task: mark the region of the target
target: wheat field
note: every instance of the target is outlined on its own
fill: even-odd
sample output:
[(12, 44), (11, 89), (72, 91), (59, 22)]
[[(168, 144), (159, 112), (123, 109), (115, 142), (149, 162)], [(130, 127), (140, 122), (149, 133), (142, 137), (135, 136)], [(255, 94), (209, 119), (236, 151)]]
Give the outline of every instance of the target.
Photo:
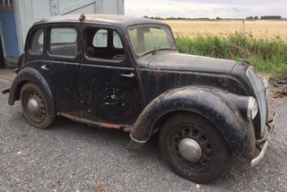
[(237, 32), (243, 32), (255, 38), (280, 38), (287, 41), (287, 20), (271, 20), (273, 21), (267, 20), (214, 20), (204, 21), (196, 20), (192, 21), (188, 20), (165, 20), (163, 21), (170, 25), (172, 29), (175, 36), (183, 36), (192, 38), (198, 35), (214, 35), (225, 36)]

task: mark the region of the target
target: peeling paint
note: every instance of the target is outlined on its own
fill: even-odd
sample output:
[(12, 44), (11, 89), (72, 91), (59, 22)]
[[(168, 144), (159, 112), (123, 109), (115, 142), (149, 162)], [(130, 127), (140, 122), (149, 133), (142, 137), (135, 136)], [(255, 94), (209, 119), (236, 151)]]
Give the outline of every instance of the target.
[(71, 115), (67, 113), (58, 113), (58, 115), (60, 115), (77, 122), (86, 124), (90, 126), (97, 126), (105, 128), (118, 129), (123, 131), (129, 133), (132, 131), (132, 126), (128, 125), (114, 124), (103, 122), (99, 122), (88, 120), (90, 119), (81, 118)]

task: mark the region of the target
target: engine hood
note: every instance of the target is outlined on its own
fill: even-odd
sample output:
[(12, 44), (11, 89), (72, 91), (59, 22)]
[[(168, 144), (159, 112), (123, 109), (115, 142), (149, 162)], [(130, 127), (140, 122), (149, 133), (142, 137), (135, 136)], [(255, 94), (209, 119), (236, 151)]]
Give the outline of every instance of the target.
[(176, 52), (164, 51), (160, 51), (153, 55), (150, 54), (142, 58), (141, 57), (141, 62), (148, 64), (148, 68), (150, 69), (161, 70), (184, 71), (204, 72), (213, 73), (223, 73), (227, 74), (231, 73), (232, 70), (236, 64), (236, 62), (232, 60), (219, 59), (199, 56), (191, 55), (187, 54), (183, 54)]

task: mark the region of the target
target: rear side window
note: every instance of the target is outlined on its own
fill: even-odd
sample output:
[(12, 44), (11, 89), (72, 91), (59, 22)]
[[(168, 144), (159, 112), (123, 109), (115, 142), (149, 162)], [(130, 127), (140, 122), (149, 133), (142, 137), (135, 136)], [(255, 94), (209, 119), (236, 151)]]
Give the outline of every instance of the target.
[(44, 35), (44, 33), (43, 29), (38, 29), (34, 34), (32, 40), (30, 49), (31, 53), (36, 54), (42, 54), (43, 52)]
[(49, 49), (51, 54), (53, 55), (60, 56), (64, 56), (73, 57), (77, 55), (77, 32), (75, 29), (71, 28), (52, 28), (50, 32), (50, 45)]

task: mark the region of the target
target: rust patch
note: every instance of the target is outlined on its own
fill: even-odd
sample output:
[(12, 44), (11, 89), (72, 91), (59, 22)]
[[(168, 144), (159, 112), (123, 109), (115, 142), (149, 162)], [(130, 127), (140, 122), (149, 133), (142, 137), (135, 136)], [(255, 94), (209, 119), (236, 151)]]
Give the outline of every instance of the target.
[(58, 113), (58, 115), (60, 115), (77, 122), (86, 124), (90, 126), (96, 126), (106, 128), (114, 129), (118, 129), (123, 131), (129, 133), (132, 131), (132, 127), (128, 125), (114, 124), (102, 122), (98, 122), (83, 118), (81, 118), (71, 115), (67, 113)]

